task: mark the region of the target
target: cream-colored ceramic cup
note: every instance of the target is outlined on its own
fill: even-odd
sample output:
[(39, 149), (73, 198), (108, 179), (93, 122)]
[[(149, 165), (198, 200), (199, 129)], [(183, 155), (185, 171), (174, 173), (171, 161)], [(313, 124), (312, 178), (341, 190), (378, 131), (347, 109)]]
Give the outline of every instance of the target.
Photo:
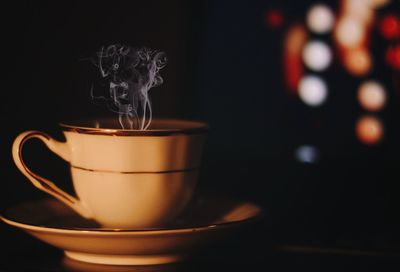
[[(83, 121), (72, 124), (66, 123), (61, 124), (66, 141), (62, 143), (39, 131), (27, 131), (22, 133), (15, 139), (12, 150), (14, 161), (21, 172), (31, 181), (34, 186), (58, 199), (73, 209), (83, 217), (93, 219), (106, 228), (142, 228), (163, 226), (179, 214), (184, 208), (191, 196), (196, 184), (203, 144), (207, 130), (207, 125), (201, 122), (165, 119), (154, 120), (149, 130), (124, 130), (119, 128), (118, 121), (113, 119), (103, 119), (95, 121)], [(25, 142), (33, 137), (42, 140), (48, 148), (70, 164), (73, 186), (77, 196), (72, 196), (63, 191), (50, 181), (32, 172), (22, 160), (22, 148)]]

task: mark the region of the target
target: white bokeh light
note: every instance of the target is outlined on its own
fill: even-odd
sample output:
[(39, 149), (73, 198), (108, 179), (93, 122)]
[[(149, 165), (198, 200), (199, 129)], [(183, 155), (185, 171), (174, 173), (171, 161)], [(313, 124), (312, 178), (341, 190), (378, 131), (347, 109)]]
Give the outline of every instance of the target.
[(314, 32), (320, 34), (326, 33), (332, 30), (334, 24), (335, 18), (332, 9), (325, 5), (321, 4), (318, 4), (311, 7), (307, 14), (306, 23), (307, 21), (307, 26)]
[(326, 69), (330, 64), (332, 59), (332, 54), (330, 49), (329, 46), (324, 43), (320, 41), (309, 41), (305, 46), (303, 50), (303, 55), (302, 53), (303, 60), (307, 67), (315, 71), (322, 71)]
[(301, 100), (306, 104), (310, 106), (318, 106), (324, 103), (327, 97), (328, 92), (326, 83), (325, 83), (321, 77), (309, 75), (302, 78), (299, 84), (299, 88), (298, 89)]
[(370, 80), (365, 82), (361, 84), (358, 90), (358, 100), (362, 107), (366, 109), (366, 110), (373, 111), (373, 112), (381, 110), (385, 105), (386, 101), (386, 94), (383, 86), (379, 83), (375, 81)]
[(361, 22), (355, 18), (353, 18), (350, 16), (346, 16), (341, 18), (336, 27), (335, 32), (335, 36), (338, 43), (342, 46), (348, 48), (353, 48), (357, 47), (364, 41), (366, 33), (365, 32), (366, 30)]
[(318, 162), (319, 158), (319, 153), (318, 149), (314, 146), (310, 145), (300, 145), (295, 151), (295, 157), (299, 162), (313, 164)]

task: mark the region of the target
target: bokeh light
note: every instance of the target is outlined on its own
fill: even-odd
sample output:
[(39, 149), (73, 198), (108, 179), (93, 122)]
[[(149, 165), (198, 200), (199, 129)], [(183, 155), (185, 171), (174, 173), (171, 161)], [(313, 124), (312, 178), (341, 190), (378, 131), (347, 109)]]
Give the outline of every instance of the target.
[(393, 69), (398, 70), (400, 71), (400, 44), (398, 44), (388, 48), (386, 52), (385, 57), (387, 64), (393, 68)]
[(302, 50), (307, 39), (307, 32), (304, 26), (299, 24), (295, 24), (289, 28), (284, 41), (284, 47), (283, 62), (285, 81), (287, 87), (290, 92), (297, 95), (298, 85), (300, 80), (302, 75), (303, 75)]
[(318, 106), (324, 103), (327, 98), (328, 91), (327, 86), (323, 79), (317, 76), (309, 75), (302, 78), (299, 84), (299, 95), (302, 101), (306, 104), (310, 106)]
[(299, 162), (313, 164), (318, 162), (319, 158), (319, 153), (318, 149), (314, 146), (310, 145), (301, 145), (303, 146), (299, 146), (295, 151), (295, 157)]
[(302, 53), (303, 60), (307, 67), (315, 71), (322, 71), (326, 69), (329, 65), (331, 63), (332, 55), (330, 48), (325, 43), (318, 41), (311, 41), (306, 44), (303, 50), (303, 55)]
[(332, 30), (333, 26), (334, 26), (335, 18), (334, 14), (331, 8), (325, 5), (321, 4), (317, 4), (313, 6), (312, 6), (308, 12), (307, 15), (306, 19), (307, 25), (310, 29), (312, 31), (316, 33), (321, 34), (326, 33)]
[(380, 8), (390, 3), (390, 0), (370, 0), (370, 3), (373, 8)]
[(371, 111), (375, 112), (380, 110), (385, 106), (386, 100), (386, 93), (384, 87), (379, 83), (375, 81), (370, 80), (365, 82), (361, 84), (358, 90), (358, 95), (357, 97), (359, 102), (362, 107), (369, 111)]
[(289, 30), (286, 37), (284, 45), (287, 52), (291, 54), (300, 54), (301, 50), (303, 47), (307, 38), (307, 33), (305, 28), (301, 25), (293, 25)]
[(364, 116), (359, 119), (356, 124), (356, 134), (358, 139), (365, 144), (370, 145), (376, 144), (377, 143), (382, 139), (384, 132), (383, 126), (381, 121), (377, 118), (373, 116)]
[(384, 16), (380, 22), (379, 27), (380, 32), (383, 37), (387, 39), (394, 39), (400, 37), (400, 18), (398, 18), (394, 15), (393, 14), (389, 14), (389, 15)]
[(277, 9), (272, 9), (265, 12), (265, 22), (267, 26), (273, 29), (274, 29), (278, 28), (282, 26), (284, 22), (284, 16), (281, 10)]
[[(343, 65), (343, 69), (348, 73), (363, 80), (357, 90), (357, 100), (362, 109), (372, 114), (383, 110), (387, 105), (390, 89), (386, 90), (386, 86), (377, 81), (371, 79), (372, 75), (382, 75), (379, 71), (381, 67), (374, 67), (381, 64), (383, 55), (387, 65), (396, 71), (400, 71), (400, 16), (391, 8), (379, 9), (388, 4), (391, 0), (340, 0), (336, 11), (324, 2), (311, 5), (306, 14), (305, 22), (310, 38), (300, 31), (302, 24), (293, 24), (299, 29), (289, 28), (287, 37), (285, 44), (284, 64), (286, 84), (293, 93), (297, 92), (302, 102), (309, 106), (316, 107), (322, 105), (328, 99), (330, 89), (323, 77), (316, 73), (326, 71), (332, 63), (335, 57)], [(355, 127), (357, 138), (362, 142), (368, 145), (373, 145), (382, 140), (385, 130), (382, 122), (377, 116), (365, 116), (357, 120)], [(304, 145), (297, 147), (295, 155), (298, 161), (311, 163), (314, 150), (312, 146)], [(332, 45), (324, 39), (329, 37), (315, 34), (330, 34), (334, 41)], [(393, 81), (395, 85), (400, 81), (394, 72)], [(376, 40), (380, 34), (387, 41)], [(304, 70), (314, 74), (304, 75)], [(292, 88), (297, 83), (296, 88)]]
[(363, 24), (368, 24), (372, 22), (373, 18), (374, 10), (373, 12), (373, 7), (371, 4), (371, 0), (346, 0), (342, 2), (343, 4), (342, 11), (349, 16)]
[(364, 41), (366, 37), (366, 30), (361, 22), (350, 16), (346, 16), (341, 18), (338, 23), (335, 29), (335, 37), (339, 45), (346, 48), (355, 48), (360, 46)]
[(353, 49), (345, 52), (343, 60), (343, 63), (347, 71), (351, 74), (357, 76), (361, 76), (365, 75), (371, 70), (372, 66), (372, 61), (370, 53), (367, 50), (363, 49)]

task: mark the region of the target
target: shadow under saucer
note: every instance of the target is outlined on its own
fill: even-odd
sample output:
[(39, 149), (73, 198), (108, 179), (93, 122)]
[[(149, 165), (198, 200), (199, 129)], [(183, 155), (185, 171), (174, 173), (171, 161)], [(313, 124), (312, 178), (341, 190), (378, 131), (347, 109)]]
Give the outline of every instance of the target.
[(186, 271), (185, 268), (180, 265), (175, 263), (171, 264), (147, 265), (143, 265), (139, 266), (135, 265), (115, 265), (99, 264), (83, 262), (72, 259), (65, 256), (62, 261), (63, 267), (69, 272), (111, 272), (109, 271), (116, 272), (181, 272)]

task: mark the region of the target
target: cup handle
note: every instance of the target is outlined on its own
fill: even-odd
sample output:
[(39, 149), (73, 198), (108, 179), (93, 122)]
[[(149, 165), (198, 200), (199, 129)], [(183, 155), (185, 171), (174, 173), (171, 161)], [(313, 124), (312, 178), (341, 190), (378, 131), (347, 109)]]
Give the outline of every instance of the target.
[(66, 143), (67, 142), (60, 142), (52, 138), (48, 135), (39, 131), (26, 131), (17, 136), (13, 143), (12, 150), (13, 160), (18, 168), (30, 181), (34, 186), (61, 201), (70, 207), (82, 216), (89, 219), (92, 218), (92, 212), (80, 201), (76, 198), (68, 194), (59, 188), (53, 183), (47, 179), (36, 174), (29, 169), (23, 160), (22, 155), (22, 148), (26, 141), (33, 138), (39, 139), (53, 152), (62, 158), (66, 161), (70, 161), (70, 151)]

